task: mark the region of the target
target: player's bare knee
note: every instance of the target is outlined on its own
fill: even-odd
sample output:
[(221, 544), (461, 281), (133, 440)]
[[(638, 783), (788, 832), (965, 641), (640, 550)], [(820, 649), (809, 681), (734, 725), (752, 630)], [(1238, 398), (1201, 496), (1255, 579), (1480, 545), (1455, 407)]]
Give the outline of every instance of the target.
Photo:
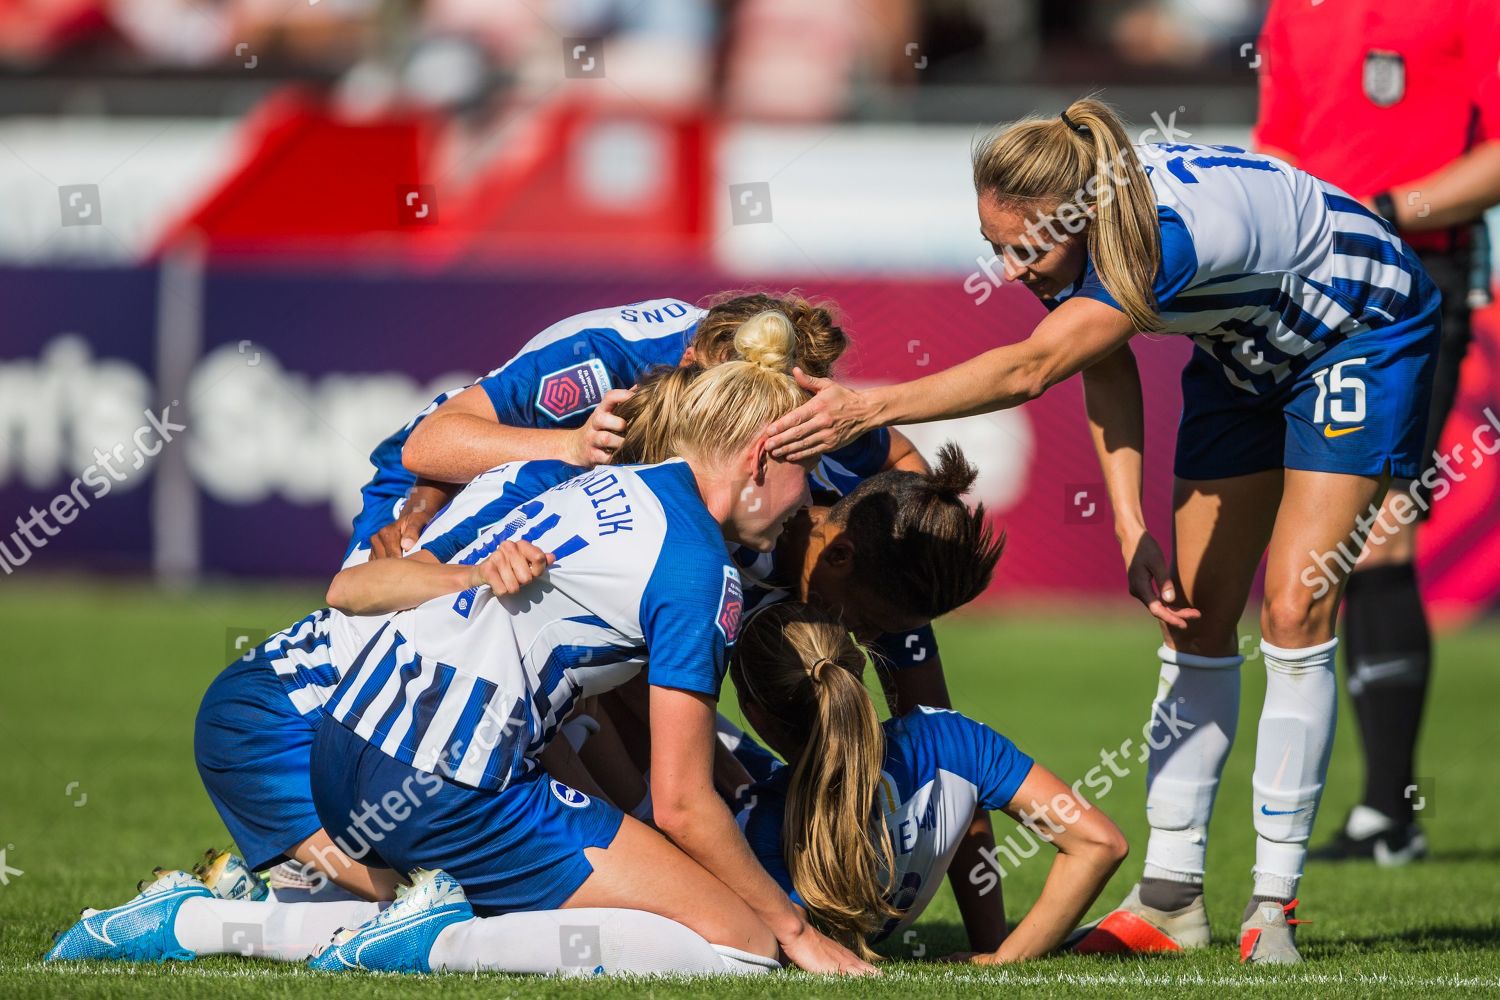
[(1223, 657), (1235, 655), (1238, 651), (1237, 621), (1226, 623), (1210, 620), (1206, 614), (1204, 619), (1189, 622), (1186, 628), (1166, 626), (1166, 643), (1168, 647), (1181, 653), (1205, 657)]
[(1262, 634), (1267, 641), (1280, 648), (1297, 649), (1315, 645), (1325, 641), (1332, 635), (1332, 618), (1335, 608), (1333, 600), (1316, 600), (1312, 590), (1298, 585), (1267, 593), (1263, 603), (1261, 618)]
[(1167, 645), (1178, 652), (1206, 657), (1223, 657), (1233, 655), (1237, 652), (1237, 638), (1232, 634), (1195, 635), (1180, 630), (1168, 628)]

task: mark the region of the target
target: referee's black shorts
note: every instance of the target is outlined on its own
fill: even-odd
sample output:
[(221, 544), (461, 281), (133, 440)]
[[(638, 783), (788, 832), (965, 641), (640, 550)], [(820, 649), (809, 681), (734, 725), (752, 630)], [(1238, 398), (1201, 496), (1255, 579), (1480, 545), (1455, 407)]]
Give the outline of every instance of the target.
[[(1472, 254), (1466, 247), (1448, 251), (1418, 250), (1418, 255), (1442, 297), (1441, 314), (1442, 332), (1430, 408), (1423, 473), (1434, 467), (1433, 455), (1438, 448), (1444, 426), (1453, 408), (1458, 391), (1461, 365), (1468, 351), (1471, 338), (1471, 317), (1467, 302)], [(1419, 481), (1414, 489), (1421, 500), (1419, 518), (1425, 520), (1430, 514), (1431, 491)]]

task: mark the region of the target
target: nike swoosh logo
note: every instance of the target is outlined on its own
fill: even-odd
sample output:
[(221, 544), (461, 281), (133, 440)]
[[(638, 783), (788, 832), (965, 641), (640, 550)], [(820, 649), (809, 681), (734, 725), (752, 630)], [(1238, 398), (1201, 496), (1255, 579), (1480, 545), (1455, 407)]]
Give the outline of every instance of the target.
[(1260, 808), (1261, 813), (1266, 816), (1291, 815), (1303, 811), (1308, 807), (1303, 807), (1298, 809), (1288, 810), (1270, 810), (1266, 804), (1262, 804)]
[(1325, 438), (1332, 439), (1356, 432), (1364, 429), (1364, 424), (1354, 427), (1335, 429), (1330, 424), (1324, 427), (1324, 434)]

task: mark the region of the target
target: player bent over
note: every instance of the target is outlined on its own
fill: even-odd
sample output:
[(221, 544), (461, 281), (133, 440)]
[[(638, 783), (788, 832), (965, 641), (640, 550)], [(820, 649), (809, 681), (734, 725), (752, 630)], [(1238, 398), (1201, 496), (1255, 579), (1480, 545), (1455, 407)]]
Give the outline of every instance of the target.
[[(795, 459), (838, 446), (877, 426), (948, 418), (1017, 406), (1081, 371), (1091, 427), (1108, 488), (1132, 592), (1163, 624), (1158, 700), (1194, 726), (1183, 739), (1153, 738), (1148, 770), (1148, 840), (1144, 877), (1092, 943), (1171, 950), (1204, 946), (1210, 936), (1201, 900), (1209, 818), (1238, 717), (1240, 650), (1236, 631), (1262, 554), (1268, 561), (1260, 619), (1267, 685), (1257, 740), (1252, 819), (1257, 836), (1254, 879), (1238, 938), (1246, 963), (1299, 963), (1292, 922), (1309, 839), (1326, 777), (1337, 703), (1334, 622), (1347, 571), (1332, 554), (1340, 544), (1357, 552), (1391, 479), (1418, 475), (1439, 335), (1439, 296), (1415, 256), (1389, 225), (1335, 187), (1270, 156), (1180, 142), (1133, 145), (1109, 107), (1085, 98), (1055, 118), (1031, 118), (982, 142), (973, 161), (981, 229), (1012, 278), (1057, 305), (1028, 338), (914, 382), (856, 393), (825, 380), (803, 380), (820, 395), (774, 428), (776, 453)], [(1177, 440), (1173, 564), (1169, 567), (1142, 514), (1143, 399), (1130, 341), (1142, 330), (1191, 335), (1197, 348), (1183, 374), (1183, 411)]]

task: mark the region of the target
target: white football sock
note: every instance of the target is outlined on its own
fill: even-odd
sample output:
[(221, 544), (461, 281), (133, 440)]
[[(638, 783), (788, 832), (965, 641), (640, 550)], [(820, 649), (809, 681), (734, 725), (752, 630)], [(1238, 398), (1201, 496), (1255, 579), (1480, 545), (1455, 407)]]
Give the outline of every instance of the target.
[(773, 960), (713, 945), (681, 923), (645, 911), (608, 908), (580, 908), (507, 914), (470, 920), (447, 926), (435, 940), (427, 961), (434, 971), (500, 971), (554, 975), (639, 974), (735, 974), (762, 973), (780, 966)]
[(362, 901), (301, 903), (193, 898), (184, 902), (177, 912), (173, 929), (179, 943), (200, 955), (217, 954), (237, 954), (288, 962), (306, 960), (341, 927), (356, 927), (378, 914), (381, 904)]
[(1207, 829), (1222, 771), (1235, 736), (1239, 705), (1241, 656), (1209, 657), (1179, 652), (1162, 645), (1158, 653), (1162, 663), (1157, 697), (1153, 703), (1148, 742), (1147, 807), (1150, 830), (1143, 877), (1202, 883), (1205, 868)]
[(1300, 649), (1284, 649), (1262, 641), (1261, 646), (1267, 670), (1267, 689), (1259, 726), (1252, 784), (1254, 791), (1254, 824), (1257, 834), (1254, 894), (1285, 899), (1295, 895), (1307, 853), (1307, 846), (1326, 777), (1336, 720), (1337, 684), (1334, 666), (1337, 637), (1319, 645)]
[(725, 964), (727, 973), (741, 975), (758, 975), (780, 969), (781, 965), (777, 960), (727, 946), (713, 945), (714, 950), (719, 954)]

